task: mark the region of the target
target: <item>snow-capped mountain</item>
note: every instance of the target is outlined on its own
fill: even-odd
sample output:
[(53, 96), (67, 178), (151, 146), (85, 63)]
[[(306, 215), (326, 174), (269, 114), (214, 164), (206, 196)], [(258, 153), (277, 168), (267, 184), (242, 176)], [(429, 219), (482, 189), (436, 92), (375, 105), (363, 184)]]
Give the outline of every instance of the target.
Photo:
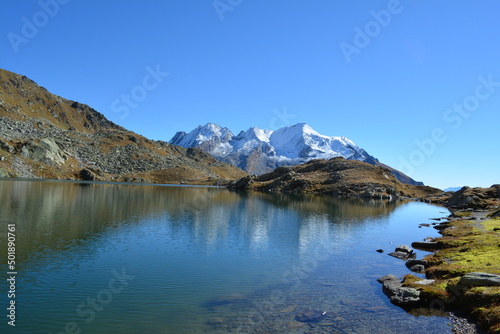
[(270, 137), (270, 143), (275, 149), (278, 156), (286, 159), (295, 160), (299, 163), (302, 163), (312, 159), (328, 159), (341, 156), (347, 159), (365, 161), (374, 159), (346, 137), (330, 137), (322, 135), (317, 132), (308, 125), (304, 123), (300, 123), (289, 127), (280, 128), (272, 133)]
[[(188, 133), (184, 132), (177, 132), (169, 142), (170, 144), (182, 146), (187, 148), (194, 147), (202, 149), (219, 160), (233, 164), (251, 174), (262, 174), (274, 170), (276, 167), (301, 164), (313, 159), (328, 159), (336, 157), (343, 157), (350, 160), (359, 160), (375, 165), (382, 165), (379, 161), (346, 137), (331, 137), (320, 134), (305, 123), (301, 123), (279, 129), (274, 131), (261, 129), (253, 127), (245, 131), (241, 131), (236, 137), (228, 128), (224, 128), (212, 123), (200, 126)], [(393, 173), (399, 178), (397, 174), (401, 174), (401, 181), (406, 183), (419, 184), (394, 169)]]
[(215, 124), (209, 123), (203, 126), (199, 126), (187, 134), (182, 131), (176, 133), (174, 137), (170, 141), (170, 143), (187, 148), (194, 147), (199, 148), (217, 158), (222, 157), (230, 153), (234, 149), (229, 143), (234, 137), (233, 133), (227, 128), (223, 128)]

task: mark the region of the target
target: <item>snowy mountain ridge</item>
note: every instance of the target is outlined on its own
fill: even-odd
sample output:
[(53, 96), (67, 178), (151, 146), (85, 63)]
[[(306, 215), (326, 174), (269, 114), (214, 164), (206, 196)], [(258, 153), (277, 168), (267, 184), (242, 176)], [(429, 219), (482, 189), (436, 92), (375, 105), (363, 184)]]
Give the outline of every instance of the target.
[[(252, 127), (245, 131), (240, 131), (236, 136), (227, 128), (208, 122), (205, 126), (199, 126), (188, 133), (182, 131), (176, 133), (168, 143), (188, 148), (193, 147), (202, 149), (221, 161), (230, 163), (244, 170), (250, 174), (262, 174), (273, 170), (278, 167), (301, 164), (314, 159), (330, 159), (336, 157), (343, 157), (350, 160), (360, 160), (375, 165), (382, 165), (379, 161), (346, 137), (331, 137), (320, 134), (307, 124), (301, 123), (275, 130), (264, 130), (256, 127)], [(406, 183), (417, 183), (401, 173), (405, 177), (412, 181)]]

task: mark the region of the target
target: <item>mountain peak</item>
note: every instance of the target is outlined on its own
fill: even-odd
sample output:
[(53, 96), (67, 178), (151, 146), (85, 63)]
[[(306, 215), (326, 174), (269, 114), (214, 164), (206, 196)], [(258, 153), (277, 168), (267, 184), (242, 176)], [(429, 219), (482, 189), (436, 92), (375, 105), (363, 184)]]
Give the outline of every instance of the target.
[(232, 151), (232, 147), (227, 143), (235, 137), (229, 129), (213, 123), (208, 123), (204, 125), (200, 125), (189, 133), (185, 133), (184, 131), (178, 132), (175, 135), (169, 142), (171, 144), (181, 146), (186, 148), (190, 148), (194, 147), (199, 148), (215, 157), (223, 156), (228, 154)]
[[(254, 126), (245, 131), (240, 131), (236, 137), (227, 129), (208, 122), (204, 127), (199, 127), (187, 134), (178, 133), (171, 139), (170, 143), (186, 147), (197, 147), (211, 154), (219, 160), (233, 164), (251, 174), (260, 174), (272, 171), (277, 167), (301, 164), (314, 159), (329, 159), (337, 157), (341, 157), (351, 160), (359, 160), (375, 165), (380, 165), (379, 161), (346, 137), (331, 137), (320, 134), (306, 123), (299, 123), (272, 131), (260, 129)], [(404, 182), (411, 184), (416, 184), (416, 182), (400, 172), (393, 170), (394, 175)]]
[(249, 138), (256, 139), (263, 142), (269, 142), (270, 137), (273, 132), (274, 131), (268, 130), (264, 130), (254, 126), (254, 127), (249, 128), (246, 132), (244, 132), (246, 137)]
[(200, 125), (194, 130), (191, 132), (197, 132), (199, 136), (200, 135), (205, 136), (210, 136), (214, 135), (219, 136), (225, 136), (228, 132), (230, 133), (229, 129), (224, 127), (224, 128), (216, 124), (212, 123), (208, 123), (204, 125)]
[(222, 127), (214, 123), (210, 123), (210, 122), (202, 126), (203, 125), (199, 125), (198, 128), (200, 129), (213, 130), (211, 131), (218, 130), (222, 129)]
[[(228, 129), (212, 123), (208, 123), (204, 126), (200, 126), (188, 133), (178, 133), (170, 140), (171, 144), (187, 147), (198, 147), (213, 155), (220, 160), (232, 163), (250, 173), (259, 174), (273, 169), (278, 166), (297, 164), (320, 158), (327, 159), (340, 156), (349, 159), (354, 159), (364, 161), (372, 158), (365, 151), (359, 148), (351, 141), (346, 138), (323, 136), (306, 123), (299, 123), (273, 131), (269, 130), (263, 130), (255, 126), (240, 132), (235, 137)], [(260, 161), (249, 164), (247, 160), (249, 156)]]
[(305, 136), (322, 136), (316, 131), (310, 126), (306, 123), (298, 123), (287, 127), (283, 127), (273, 132), (276, 133), (292, 133), (298, 136), (304, 137)]

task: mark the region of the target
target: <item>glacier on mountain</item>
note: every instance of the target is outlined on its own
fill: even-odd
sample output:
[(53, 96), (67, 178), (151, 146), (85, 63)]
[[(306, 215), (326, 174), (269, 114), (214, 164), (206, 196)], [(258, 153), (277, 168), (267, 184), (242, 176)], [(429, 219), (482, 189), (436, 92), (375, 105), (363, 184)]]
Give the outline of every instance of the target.
[(260, 129), (255, 126), (235, 136), (229, 129), (209, 122), (205, 126), (200, 126), (188, 133), (182, 131), (175, 134), (169, 143), (175, 145), (200, 148), (218, 159), (232, 164), (252, 174), (260, 174), (268, 172), (279, 166), (294, 165), (306, 162), (313, 159), (329, 159), (335, 157), (343, 157), (347, 159), (364, 161), (374, 164), (377, 160), (346, 137), (330, 137), (322, 135), (305, 123), (300, 123), (273, 131)]

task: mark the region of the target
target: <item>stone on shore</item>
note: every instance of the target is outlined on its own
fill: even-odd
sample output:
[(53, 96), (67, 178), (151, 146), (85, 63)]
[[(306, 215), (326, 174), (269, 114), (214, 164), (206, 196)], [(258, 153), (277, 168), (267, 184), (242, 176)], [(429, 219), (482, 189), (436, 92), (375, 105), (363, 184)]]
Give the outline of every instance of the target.
[(442, 246), (440, 243), (436, 242), (426, 241), (422, 241), (424, 242), (414, 242), (410, 245), (414, 248), (422, 250), (438, 250), (442, 248)]
[(478, 272), (472, 272), (465, 275), (460, 279), (459, 284), (463, 286), (469, 287), (484, 286), (500, 286), (500, 275)]
[(433, 228), (440, 231), (446, 229), (450, 227), (451, 226), (447, 223), (440, 223), (440, 224), (433, 226)]
[(418, 265), (414, 265), (407, 268), (413, 272), (420, 273), (422, 274), (425, 273), (425, 267), (422, 265), (416, 264)]
[(423, 260), (409, 259), (411, 260), (406, 261), (405, 266), (410, 270), (417, 273), (424, 273), (425, 271), (425, 269), (428, 265), (427, 261)]

